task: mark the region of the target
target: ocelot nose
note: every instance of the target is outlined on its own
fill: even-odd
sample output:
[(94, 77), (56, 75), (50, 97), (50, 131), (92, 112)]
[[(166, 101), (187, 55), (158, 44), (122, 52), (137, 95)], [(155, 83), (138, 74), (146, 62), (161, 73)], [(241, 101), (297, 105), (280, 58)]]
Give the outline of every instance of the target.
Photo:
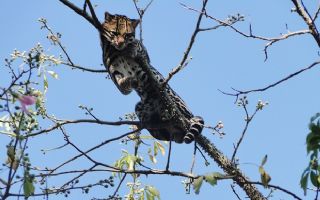
[(122, 37), (117, 37), (115, 40), (116, 45), (120, 46), (121, 45), (124, 43), (124, 38)]

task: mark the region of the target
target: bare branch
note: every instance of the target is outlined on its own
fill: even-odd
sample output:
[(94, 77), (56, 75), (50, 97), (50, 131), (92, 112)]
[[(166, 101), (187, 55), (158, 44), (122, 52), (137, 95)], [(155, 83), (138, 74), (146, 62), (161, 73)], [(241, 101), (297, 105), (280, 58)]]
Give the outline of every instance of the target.
[(312, 20), (313, 20), (314, 23), (317, 19), (319, 15), (320, 11), (320, 5), (318, 5), (318, 8)]
[(84, 10), (82, 10), (78, 7), (69, 1), (67, 0), (58, 0), (62, 3), (71, 9), (78, 14), (83, 17), (90, 23), (100, 32), (102, 29), (101, 25), (97, 26), (97, 22)]
[[(200, 27), (201, 21), (206, 9), (206, 7), (208, 0), (204, 0), (202, 6), (202, 8), (197, 20), (195, 29), (191, 37), (187, 48), (183, 55), (182, 59), (177, 67), (170, 72), (168, 76), (164, 81), (162, 85), (165, 86), (173, 76), (174, 75), (179, 72), (182, 68), (186, 66), (188, 62), (187, 60), (189, 56), (189, 54), (195, 41), (195, 39), (197, 35), (200, 31)], [(182, 6), (186, 6), (184, 4), (180, 3)]]
[[(268, 184), (268, 187), (276, 189), (281, 191), (291, 196), (295, 199), (300, 200), (301, 200), (303, 199), (297, 196), (297, 195), (293, 193), (288, 190), (276, 185)], [(250, 184), (254, 184), (264, 186), (264, 183), (258, 182), (249, 182)]]
[(124, 175), (121, 179), (116, 189), (113, 194), (110, 198), (111, 199), (113, 199), (117, 194), (121, 186), (127, 175), (127, 173), (124, 173)]
[[(50, 173), (52, 173), (57, 170), (69, 163), (81, 157), (85, 154), (87, 154), (105, 145), (109, 143), (120, 139), (136, 132), (140, 131), (142, 129), (137, 129), (135, 130), (134, 130), (119, 136), (111, 139), (106, 140), (98, 145), (95, 146), (84, 152), (79, 154), (68, 160), (64, 162), (55, 168), (51, 170), (50, 169)], [(111, 167), (114, 169), (117, 169), (113, 167)]]
[(87, 123), (91, 123), (103, 125), (110, 125), (114, 126), (127, 125), (134, 125), (139, 126), (141, 122), (137, 121), (118, 121), (114, 122), (104, 121), (91, 119), (87, 119), (69, 120), (64, 120), (58, 119), (55, 125), (50, 128), (38, 131), (38, 132), (31, 133), (26, 135), (25, 137), (32, 137), (45, 133), (47, 133), (59, 128), (64, 125), (70, 124)]
[(132, 0), (132, 2), (133, 2), (137, 12), (139, 16), (140, 22), (139, 24), (140, 34), (139, 38), (141, 42), (143, 42), (142, 31), (143, 33), (142, 26), (142, 22), (143, 22), (142, 20), (144, 15), (150, 6), (153, 2), (153, 0), (150, 0), (150, 1), (146, 6), (144, 9), (139, 8), (137, 4), (137, 1), (136, 0)]
[(258, 111), (260, 109), (257, 107), (252, 115), (250, 116), (247, 109), (247, 105), (246, 101), (247, 101), (245, 97), (240, 99), (241, 103), (241, 105), (243, 108), (245, 112), (246, 117), (245, 120), (246, 123), (241, 135), (234, 149), (234, 151), (232, 155), (231, 160), (233, 162), (235, 162), (235, 157), (238, 150), (243, 140), (248, 128), (250, 123)]
[(226, 95), (235, 96), (238, 98), (241, 94), (242, 95), (254, 92), (261, 92), (269, 89), (276, 86), (281, 83), (290, 79), (298, 75), (303, 72), (311, 69), (319, 64), (320, 64), (320, 61), (317, 61), (308, 66), (299, 70), (300, 71), (295, 72), (280, 80), (263, 88), (257, 89), (255, 89), (243, 91), (232, 88), (236, 93), (230, 93), (224, 92), (220, 90), (219, 91)]
[(86, 0), (86, 2), (89, 7), (90, 12), (94, 23), (94, 25), (100, 33), (101, 32), (102, 32), (103, 29), (101, 24), (95, 13), (95, 12), (90, 0)]
[(169, 144), (168, 156), (167, 159), (166, 170), (169, 170), (170, 160), (171, 154), (172, 142), (170, 139)]
[(65, 48), (62, 44), (59, 37), (56, 35), (48, 25), (46, 20), (39, 20), (43, 25), (42, 27), (49, 31), (49, 32), (54, 38), (54, 42), (58, 44), (58, 45), (66, 56), (71, 65), (73, 65), (73, 63), (70, 57)]
[(62, 61), (61, 63), (63, 64), (71, 67), (71, 69), (78, 69), (84, 71), (96, 73), (106, 73), (108, 72), (104, 69), (98, 70), (85, 67), (84, 67), (77, 65)]
[(202, 135), (198, 135), (196, 139), (196, 141), (205, 152), (225, 171), (228, 176), (232, 176), (232, 179), (243, 189), (250, 199), (259, 200), (267, 200), (253, 184), (248, 184), (250, 183), (249, 178), (244, 175), (226, 156), (215, 147), (215, 145), (210, 142), (206, 137)]
[(206, 13), (188, 6), (184, 5), (185, 8), (192, 11), (200, 13), (203, 13), (207, 18), (211, 19), (216, 22), (220, 24), (216, 26), (211, 29), (215, 29), (219, 27), (219, 25), (229, 27), (237, 33), (243, 36), (243, 37), (256, 39), (269, 42), (265, 45), (264, 51), (265, 55), (265, 61), (267, 60), (268, 56), (267, 51), (270, 46), (275, 43), (297, 35), (308, 34), (306, 33), (312, 34), (312, 31), (310, 30), (302, 30), (298, 31), (290, 32), (286, 34), (283, 34), (279, 37), (275, 37), (271, 38), (254, 35), (252, 29), (251, 24), (249, 27), (249, 33), (246, 33), (238, 29), (234, 26), (232, 25), (235, 23), (229, 23), (231, 22), (221, 20), (214, 17)]
[(236, 196), (238, 200), (241, 200), (240, 196), (239, 196), (235, 190), (235, 186), (233, 185), (231, 185), (231, 188), (233, 192)]
[(320, 48), (320, 39), (318, 30), (315, 24), (314, 25), (314, 20), (313, 20), (308, 12), (308, 11), (304, 5), (302, 4), (300, 0), (291, 0), (295, 6), (296, 10), (296, 11), (303, 19), (308, 26), (308, 27), (311, 32), (311, 33)]

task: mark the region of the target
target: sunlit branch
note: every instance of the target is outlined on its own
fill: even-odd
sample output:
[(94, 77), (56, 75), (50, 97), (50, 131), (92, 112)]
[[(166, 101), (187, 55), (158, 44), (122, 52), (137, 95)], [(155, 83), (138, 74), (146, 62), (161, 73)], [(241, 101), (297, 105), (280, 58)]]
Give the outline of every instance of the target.
[(295, 6), (296, 10), (296, 11), (303, 19), (307, 25), (311, 33), (320, 48), (320, 39), (318, 30), (315, 24), (314, 25), (314, 20), (313, 20), (308, 12), (307, 8), (302, 4), (300, 0), (291, 0)]

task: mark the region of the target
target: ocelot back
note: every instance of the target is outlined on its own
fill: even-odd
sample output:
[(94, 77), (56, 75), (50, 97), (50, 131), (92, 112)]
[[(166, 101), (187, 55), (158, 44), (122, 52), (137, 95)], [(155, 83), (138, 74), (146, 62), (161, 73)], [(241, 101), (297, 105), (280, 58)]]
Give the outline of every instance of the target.
[[(158, 86), (163, 83), (164, 79), (162, 75), (157, 70), (151, 66), (147, 51), (140, 41), (135, 38), (135, 29), (139, 22), (138, 20), (132, 19), (122, 15), (112, 15), (106, 12), (105, 15), (105, 22), (102, 24), (104, 31), (101, 35), (101, 41), (103, 53), (103, 58), (104, 64), (112, 79), (120, 91), (124, 94), (128, 94), (134, 89), (140, 97), (141, 101), (137, 103), (135, 111), (142, 124), (150, 133), (156, 139), (169, 141), (170, 140), (180, 143), (191, 143), (196, 135), (201, 133), (204, 123), (201, 117), (194, 116), (188, 109), (184, 101), (172, 90), (168, 84), (159, 92), (159, 87), (154, 87), (154, 83), (151, 83), (150, 75), (155, 79)], [(189, 122), (182, 128), (181, 124), (175, 115), (176, 111), (171, 108), (177, 108)], [(163, 102), (163, 95), (168, 96), (175, 105), (168, 106), (169, 102)]]

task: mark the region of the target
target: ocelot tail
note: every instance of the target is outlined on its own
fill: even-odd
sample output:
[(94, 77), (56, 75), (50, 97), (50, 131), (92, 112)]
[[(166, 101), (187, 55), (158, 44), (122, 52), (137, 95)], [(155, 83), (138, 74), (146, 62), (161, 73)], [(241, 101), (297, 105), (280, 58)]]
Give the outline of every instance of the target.
[[(168, 84), (159, 92), (159, 87), (155, 87), (155, 84), (158, 86), (164, 82), (164, 78), (155, 68), (151, 66), (147, 51), (140, 41), (135, 38), (135, 30), (140, 20), (131, 19), (122, 15), (112, 15), (106, 12), (105, 15), (105, 20), (102, 24), (104, 31), (101, 35), (101, 42), (103, 53), (103, 62), (113, 81), (121, 92), (126, 95), (135, 90), (142, 100), (136, 104), (135, 111), (141, 123), (150, 133), (156, 139), (169, 141), (170, 140), (180, 143), (191, 143), (196, 135), (200, 134), (202, 130), (204, 122), (202, 118), (193, 115), (186, 106), (185, 102), (172, 90)], [(174, 109), (177, 109), (188, 121), (183, 128), (181, 124)], [(170, 98), (170, 102), (164, 100), (163, 95)], [(155, 79), (156, 83), (151, 83), (151, 78)], [(167, 106), (173, 102), (174, 105)]]

